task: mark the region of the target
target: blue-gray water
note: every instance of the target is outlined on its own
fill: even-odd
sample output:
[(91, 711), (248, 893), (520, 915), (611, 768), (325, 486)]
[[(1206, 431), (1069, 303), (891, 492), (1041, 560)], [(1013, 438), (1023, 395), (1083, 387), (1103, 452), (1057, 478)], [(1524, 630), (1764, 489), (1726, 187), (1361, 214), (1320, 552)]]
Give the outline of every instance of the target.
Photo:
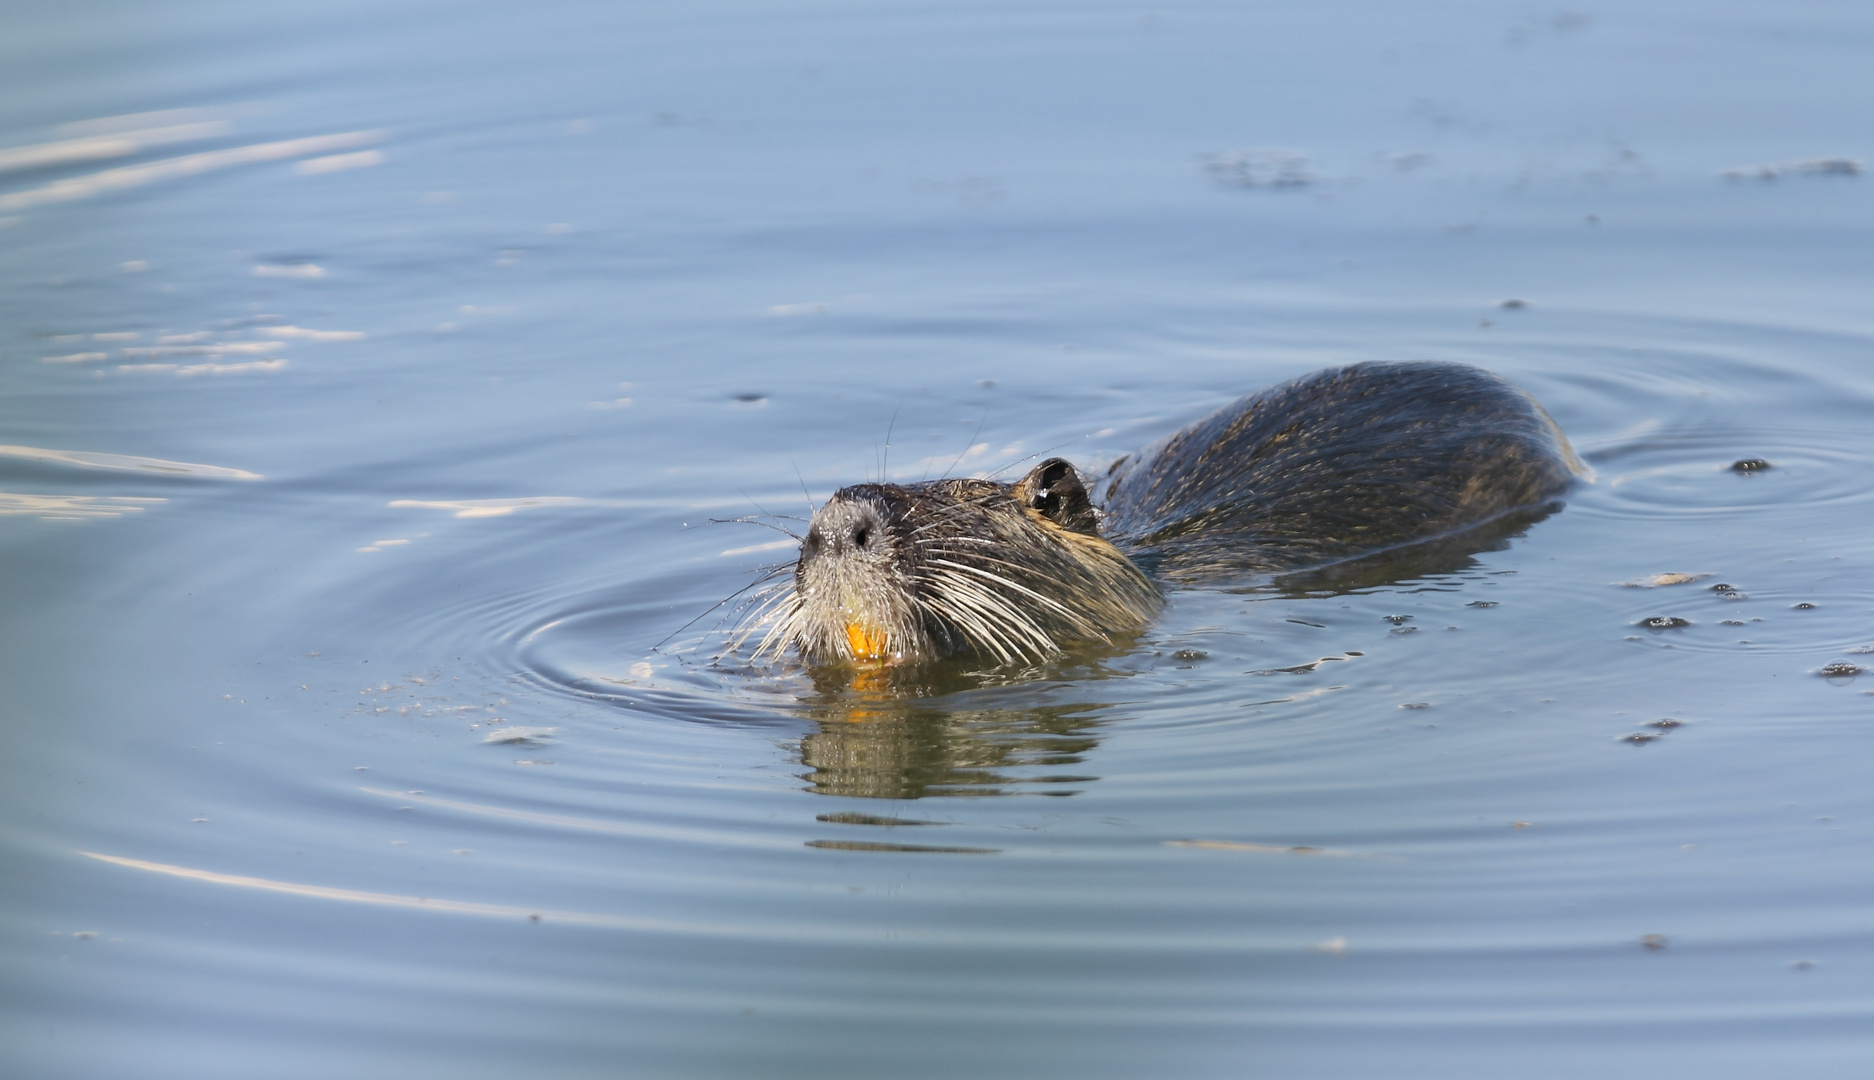
[[(1824, 677), (1826, 664), (1874, 666), (1874, 205), (1868, 176), (1874, 14), (1849, 4), (1183, 4), (11, 4), (0, 39), (0, 663), (7, 754), (0, 790), (0, 1071), (15, 1077), (1294, 1077), (1865, 1076), (1874, 1065), (1874, 675)], [(887, 475), (988, 471), (1048, 449), (1095, 467), (1247, 391), (1338, 362), (1433, 357), (1499, 370), (1543, 400), (1597, 473), (1560, 514), (1467, 564), (1347, 592), (1185, 591), (1137, 646), (920, 700), (816, 688), (797, 670), (712, 666), (720, 615), (689, 622), (787, 554), (780, 533), (709, 519), (795, 513), (847, 482)]]

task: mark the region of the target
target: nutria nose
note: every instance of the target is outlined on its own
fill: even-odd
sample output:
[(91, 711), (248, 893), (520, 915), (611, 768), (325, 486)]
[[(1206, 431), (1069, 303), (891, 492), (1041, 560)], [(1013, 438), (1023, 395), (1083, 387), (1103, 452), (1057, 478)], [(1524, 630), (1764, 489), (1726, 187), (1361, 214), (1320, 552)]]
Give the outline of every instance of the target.
[(869, 499), (849, 498), (842, 491), (820, 508), (816, 514), (803, 544), (803, 554), (807, 556), (838, 556), (868, 551), (879, 546), (885, 535), (885, 520), (879, 508)]

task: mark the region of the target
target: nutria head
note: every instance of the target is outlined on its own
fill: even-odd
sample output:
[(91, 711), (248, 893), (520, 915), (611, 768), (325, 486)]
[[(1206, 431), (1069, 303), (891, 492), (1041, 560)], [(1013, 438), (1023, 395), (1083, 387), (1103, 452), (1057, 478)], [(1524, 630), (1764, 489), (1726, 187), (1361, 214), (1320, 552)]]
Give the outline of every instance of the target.
[(1050, 458), (1013, 486), (979, 479), (947, 479), (914, 484), (862, 484), (841, 489), (815, 513), (789, 581), (744, 624), (739, 639), (764, 630), (756, 657), (796, 646), (807, 660), (898, 664), (966, 654), (1005, 663), (1046, 658), (1075, 643), (1106, 642), (1140, 631), (1163, 606), (1157, 588), (1098, 532), (1098, 516), (1075, 469), (1064, 460)]

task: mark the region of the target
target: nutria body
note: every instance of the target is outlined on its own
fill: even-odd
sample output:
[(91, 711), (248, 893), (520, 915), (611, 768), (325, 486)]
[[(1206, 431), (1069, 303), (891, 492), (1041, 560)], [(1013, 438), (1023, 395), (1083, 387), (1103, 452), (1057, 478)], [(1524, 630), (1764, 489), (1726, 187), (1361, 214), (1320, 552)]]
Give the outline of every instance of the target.
[(757, 654), (795, 647), (810, 661), (899, 662), (969, 654), (1004, 662), (1044, 658), (1073, 643), (1119, 640), (1142, 630), (1163, 606), (1157, 581), (1187, 585), (1318, 566), (1453, 533), (1554, 501), (1584, 470), (1560, 430), (1536, 401), (1503, 379), (1467, 365), (1423, 362), (1364, 364), (1318, 372), (1252, 395), (1117, 463), (1097, 486), (1100, 507), (1073, 466), (1060, 459), (1045, 460), (1017, 484), (951, 478), (916, 484), (864, 484), (842, 489), (816, 512), (789, 580), (743, 626), (764, 633)]

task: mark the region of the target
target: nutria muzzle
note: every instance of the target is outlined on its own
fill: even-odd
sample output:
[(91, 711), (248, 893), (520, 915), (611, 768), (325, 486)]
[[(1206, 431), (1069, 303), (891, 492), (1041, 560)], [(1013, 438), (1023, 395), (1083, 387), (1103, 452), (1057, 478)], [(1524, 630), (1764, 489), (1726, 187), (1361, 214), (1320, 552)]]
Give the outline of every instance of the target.
[(1122, 553), (1097, 535), (1094, 511), (1076, 471), (1064, 460), (1049, 459), (1014, 486), (976, 479), (948, 479), (908, 485), (866, 484), (843, 488), (815, 512), (790, 584), (765, 612), (768, 629), (756, 654), (779, 651), (792, 643), (810, 660), (893, 663), (968, 654), (1004, 662), (1042, 659), (1078, 642), (1108, 642), (1140, 631), (1163, 607), (1158, 590)]

